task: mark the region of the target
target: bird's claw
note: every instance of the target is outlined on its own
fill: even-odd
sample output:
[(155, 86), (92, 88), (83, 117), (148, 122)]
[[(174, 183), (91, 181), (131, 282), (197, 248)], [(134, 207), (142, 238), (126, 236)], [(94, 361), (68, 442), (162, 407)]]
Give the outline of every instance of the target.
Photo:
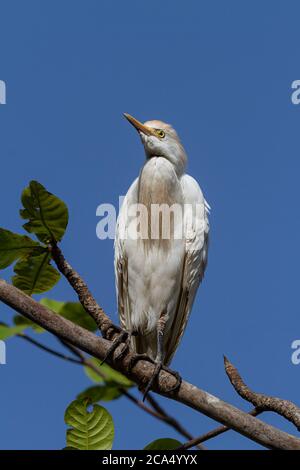
[(167, 372), (173, 376), (176, 380), (176, 384), (169, 389), (168, 388), (168, 393), (175, 393), (180, 388), (182, 381), (180, 374), (176, 371), (171, 370), (171, 369), (166, 366), (164, 366), (162, 362), (157, 362), (153, 373), (152, 376), (149, 381), (143, 394), (143, 401), (144, 401), (152, 387), (154, 383), (158, 378), (161, 371), (162, 370), (166, 371)]
[[(125, 344), (124, 348), (127, 349), (127, 341), (130, 335), (127, 331), (123, 330), (121, 330), (121, 331), (118, 335), (113, 341), (101, 363), (101, 365), (107, 361), (113, 354), (120, 344), (125, 343)], [(119, 356), (124, 354), (123, 351), (123, 347), (121, 352), (120, 352), (116, 358), (118, 360)]]
[(125, 341), (120, 341), (124, 343), (124, 344), (120, 352), (115, 356), (115, 360), (118, 361), (122, 359), (129, 351), (131, 342), (132, 336), (135, 336), (136, 334), (132, 332), (127, 332), (127, 337), (124, 338)]
[(144, 391), (143, 392), (143, 399), (142, 399), (144, 402), (153, 385), (156, 380), (158, 379), (159, 375), (160, 372), (163, 366), (161, 362), (159, 362), (155, 364), (155, 368), (153, 373)]
[(177, 392), (178, 391), (180, 387), (182, 382), (182, 378), (178, 372), (173, 370), (166, 366), (163, 366), (162, 369), (172, 375), (176, 380), (176, 381), (175, 385), (168, 390), (168, 392), (173, 393)]
[(166, 366), (164, 366), (162, 362), (156, 362), (151, 358), (145, 354), (136, 354), (131, 357), (128, 367), (129, 373), (138, 361), (143, 360), (155, 365), (153, 373), (146, 387), (143, 391), (143, 401), (145, 400), (148, 394), (152, 388), (154, 383), (158, 378), (162, 369), (172, 375), (176, 380), (176, 384), (167, 391), (171, 393), (175, 393), (179, 389), (182, 382), (182, 379), (179, 373), (170, 369)]

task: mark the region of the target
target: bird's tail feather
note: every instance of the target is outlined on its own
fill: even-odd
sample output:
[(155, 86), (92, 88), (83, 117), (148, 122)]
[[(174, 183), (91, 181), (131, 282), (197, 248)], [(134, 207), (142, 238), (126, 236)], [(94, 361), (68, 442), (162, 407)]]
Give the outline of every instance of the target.
[(138, 354), (145, 354), (152, 358), (154, 360), (155, 360), (157, 352), (157, 346), (156, 333), (155, 331), (146, 335), (138, 335), (135, 337), (133, 337), (133, 350)]

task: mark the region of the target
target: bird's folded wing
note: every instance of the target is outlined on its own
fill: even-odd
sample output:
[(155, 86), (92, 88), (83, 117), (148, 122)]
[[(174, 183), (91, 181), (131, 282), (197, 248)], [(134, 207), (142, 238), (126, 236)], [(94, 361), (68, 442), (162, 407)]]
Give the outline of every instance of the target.
[(131, 204), (135, 204), (137, 201), (137, 197), (138, 179), (136, 179), (130, 187), (123, 201), (119, 214), (116, 226), (115, 239), (115, 274), (118, 309), (121, 328), (129, 330), (131, 329), (130, 318), (130, 310), (128, 290), (128, 270), (127, 255), (124, 247), (124, 243), (126, 235), (126, 231), (128, 228), (128, 209)]
[(184, 196), (184, 201), (185, 205), (184, 216), (185, 256), (182, 271), (182, 275), (181, 288), (178, 300), (177, 309), (165, 347), (165, 363), (169, 364), (177, 348), (185, 329), (198, 287), (203, 278), (207, 262), (208, 242), (209, 225), (208, 216), (210, 208), (204, 198), (201, 190), (195, 179), (188, 175), (184, 175), (181, 179), (181, 184)]

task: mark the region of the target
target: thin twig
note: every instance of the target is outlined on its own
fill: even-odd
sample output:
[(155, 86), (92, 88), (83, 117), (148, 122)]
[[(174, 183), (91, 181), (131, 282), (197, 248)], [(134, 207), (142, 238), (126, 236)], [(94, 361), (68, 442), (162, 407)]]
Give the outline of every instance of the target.
[[(53, 258), (59, 270), (66, 278), (77, 294), (80, 302), (88, 313), (92, 316), (101, 332), (103, 333), (103, 336), (109, 339), (113, 339), (115, 337), (107, 335), (109, 330), (115, 331), (115, 327), (109, 318), (98, 304), (92, 295), (86, 284), (81, 277), (72, 267), (65, 258), (62, 252), (56, 243), (52, 243), (49, 247)], [(156, 410), (154, 413), (157, 417), (167, 423), (181, 434), (188, 439), (192, 439), (192, 435), (174, 418), (163, 411), (160, 413)], [(153, 412), (153, 410), (146, 406), (141, 401), (137, 399), (124, 389), (122, 393), (144, 410)], [(66, 342), (62, 341), (62, 343), (72, 351), (73, 347)], [(92, 362), (88, 365), (94, 370), (94, 365)], [(86, 361), (86, 359), (81, 358), (81, 360)], [(200, 447), (204, 449), (204, 445)], [(97, 372), (100, 374), (101, 370)], [(77, 353), (73, 350), (75, 354)]]
[[(79, 358), (77, 359), (66, 355), (46, 346), (32, 338), (26, 334), (20, 332), (17, 336), (27, 341), (41, 349), (55, 356), (70, 362), (88, 367), (92, 370), (104, 380), (108, 379), (105, 373), (90, 359), (85, 356), (80, 350), (69, 343), (59, 338), (59, 341), (75, 355)], [(122, 394), (133, 403), (146, 412), (156, 418), (167, 423), (175, 429), (181, 434), (189, 439), (191, 438), (181, 425), (176, 420), (169, 416), (164, 411), (160, 412), (145, 405), (143, 401), (138, 399), (124, 387), (116, 387), (119, 391)], [(153, 398), (152, 399), (157, 409), (159, 406)]]
[(105, 338), (110, 340), (114, 339), (114, 335), (122, 330), (113, 323), (96, 301), (85, 282), (65, 258), (61, 250), (56, 243), (52, 242), (49, 246), (49, 250), (58, 269), (64, 276), (77, 294), (80, 302), (86, 311), (94, 320), (99, 329)]
[[(188, 441), (177, 449), (178, 450), (186, 450), (196, 446), (203, 442), (204, 442), (232, 429), (227, 426), (220, 426), (200, 436), (195, 438)], [(248, 414), (255, 417), (256, 416), (257, 416), (264, 411), (257, 408), (252, 409)]]
[[(192, 439), (192, 435), (174, 418), (167, 414), (156, 401), (153, 397), (149, 397), (148, 401), (152, 405), (152, 409), (146, 405), (145, 405), (143, 401), (138, 399), (132, 394), (124, 387), (117, 387), (117, 389), (131, 401), (137, 405), (138, 407), (160, 420), (164, 422), (175, 429), (178, 433), (188, 439)], [(82, 363), (86, 366), (90, 368), (103, 379), (107, 381), (107, 376), (98, 366), (91, 360), (82, 355)], [(77, 350), (72, 345), (70, 350)], [(204, 450), (202, 446), (201, 445), (201, 450)], [(66, 344), (67, 348), (70, 346)], [(76, 351), (78, 352), (80, 356), (80, 352)]]
[(224, 360), (225, 370), (230, 381), (238, 394), (244, 399), (251, 403), (256, 407), (264, 411), (273, 411), (285, 418), (296, 426), (297, 430), (300, 431), (300, 408), (290, 401), (254, 392), (245, 384), (238, 371), (228, 359), (228, 358), (224, 356)]
[[(146, 405), (140, 400), (139, 400), (124, 387), (118, 386), (117, 385), (117, 390), (122, 394), (127, 397), (130, 401), (136, 404), (137, 406), (153, 416), (161, 420), (165, 420), (163, 416), (156, 412)], [(87, 367), (88, 367), (92, 370), (104, 380), (108, 380), (107, 376), (91, 359), (87, 358), (83, 355), (82, 356), (82, 364)], [(77, 353), (81, 354), (78, 350)], [(77, 349), (73, 347), (72, 347), (72, 349)]]
[[(180, 387), (176, 392), (170, 391), (174, 386), (176, 381), (173, 375), (163, 369), (153, 387), (155, 392), (170, 399), (175, 400), (231, 428), (261, 445), (272, 449), (293, 450), (300, 449), (300, 439), (258, 419), (227, 403), (215, 396), (183, 380)], [(94, 357), (103, 360), (111, 346), (111, 342), (98, 336), (61, 316), (56, 314), (48, 308), (38, 302), (17, 288), (0, 279), (0, 300), (10, 307), (39, 325), (56, 336), (63, 339)], [(130, 365), (134, 355), (129, 351), (127, 355), (117, 359), (118, 353), (114, 352), (108, 361), (112, 366), (142, 387), (153, 377), (154, 365), (142, 359), (130, 369)]]
[(85, 359), (85, 356), (80, 349), (79, 349), (68, 342), (62, 339), (63, 338), (58, 338), (58, 339), (62, 345), (79, 358), (81, 364)]
[(21, 338), (32, 344), (45, 351), (55, 356), (70, 362), (78, 364), (81, 364), (81, 361), (72, 357), (68, 356), (53, 349), (43, 344), (24, 333), (18, 333), (16, 336)]
[[(138, 399), (125, 388), (123, 387), (118, 387), (118, 390), (130, 400), (143, 410), (174, 428), (176, 431), (184, 437), (191, 440), (193, 438), (191, 434), (174, 418), (167, 413), (158, 403), (152, 395), (148, 394), (148, 401), (152, 408), (145, 405), (143, 401)], [(107, 378), (103, 372), (95, 363), (84, 356), (81, 351), (76, 348), (65, 341), (61, 340), (62, 344), (66, 347), (72, 352), (79, 357), (82, 363), (90, 368), (103, 379), (106, 380)], [(204, 450), (204, 446), (199, 446), (200, 450)]]
[[(117, 387), (118, 390), (132, 402), (140, 408), (158, 419), (164, 422), (172, 427), (180, 434), (189, 439), (193, 439), (191, 435), (177, 420), (166, 413), (160, 406), (152, 396), (148, 395), (149, 399), (148, 400), (152, 407), (151, 408), (145, 405), (143, 401), (138, 399), (132, 394), (124, 387)], [(107, 381), (107, 376), (101, 370), (93, 361), (85, 357), (78, 349), (64, 341), (61, 341), (64, 345), (80, 358), (82, 364), (90, 368), (103, 379)]]
[[(194, 440), (193, 436), (173, 417), (166, 412), (162, 407), (155, 399), (152, 394), (148, 394), (147, 396), (147, 400), (151, 405), (155, 411), (164, 417), (164, 421), (172, 427), (178, 432), (190, 441)], [(200, 444), (197, 443), (193, 445), (196, 446), (201, 450), (206, 450), (206, 448)]]

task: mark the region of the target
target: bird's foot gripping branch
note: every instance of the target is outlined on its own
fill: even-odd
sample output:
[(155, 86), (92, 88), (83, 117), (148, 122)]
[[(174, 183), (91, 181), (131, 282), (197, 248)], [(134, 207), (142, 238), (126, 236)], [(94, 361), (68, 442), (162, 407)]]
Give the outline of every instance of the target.
[[(78, 395), (66, 410), (65, 419), (67, 426), (67, 447), (78, 449), (109, 449), (113, 446), (114, 432), (112, 416), (97, 402), (125, 397), (145, 412), (173, 427), (184, 437), (185, 444), (173, 439), (160, 439), (149, 445), (148, 449), (162, 449), (187, 448), (197, 445), (230, 429), (240, 433), (265, 447), (273, 449), (300, 449), (300, 439), (262, 422), (254, 416), (263, 411), (271, 411), (279, 413), (299, 427), (299, 407), (289, 402), (250, 392), (230, 364), (226, 362), (226, 370), (235, 389), (257, 408), (248, 414), (183, 380), (179, 390), (171, 391), (177, 380), (166, 370), (162, 370), (153, 386), (155, 392), (186, 405), (214, 419), (224, 425), (197, 438), (193, 437), (176, 419), (172, 417), (149, 394), (146, 405), (133, 392), (134, 382), (144, 389), (154, 373), (155, 365), (141, 359), (132, 367), (134, 356), (127, 346), (125, 333), (114, 325), (92, 295), (84, 281), (66, 260), (59, 246), (68, 224), (68, 210), (64, 203), (34, 180), (23, 192), (20, 215), (25, 221), (23, 227), (32, 236), (16, 234), (0, 228), (0, 270), (14, 264), (14, 275), (10, 284), (0, 279), (0, 300), (20, 314), (14, 317), (12, 325), (0, 324), (0, 340), (16, 336), (47, 352), (69, 362), (83, 366), (90, 378), (94, 381), (94, 385)], [(79, 302), (59, 302), (45, 298), (39, 302), (31, 298), (35, 294), (41, 294), (51, 289), (59, 281), (60, 273), (64, 276), (77, 294)], [(68, 353), (55, 350), (28, 335), (27, 330), (49, 332), (57, 337)], [(104, 338), (95, 335), (97, 328), (101, 331)], [(101, 363), (107, 357), (110, 365)]]

